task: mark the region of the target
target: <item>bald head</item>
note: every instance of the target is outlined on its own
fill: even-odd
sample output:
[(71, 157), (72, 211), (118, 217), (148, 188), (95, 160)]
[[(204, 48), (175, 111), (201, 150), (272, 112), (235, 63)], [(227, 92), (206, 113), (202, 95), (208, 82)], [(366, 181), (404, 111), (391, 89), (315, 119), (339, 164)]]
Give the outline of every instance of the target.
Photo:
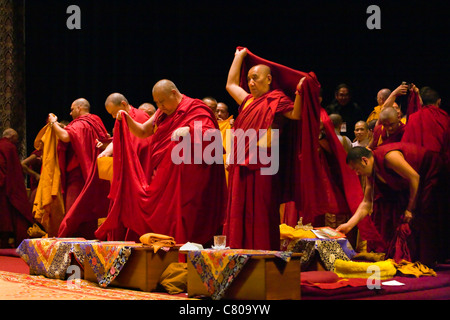
[(393, 107), (385, 107), (380, 113), (379, 119), (381, 123), (382, 122), (388, 119), (398, 119), (399, 115), (397, 110)]
[(383, 126), (387, 133), (390, 135), (394, 134), (400, 126), (400, 117), (398, 112), (392, 107), (386, 107), (380, 112), (379, 121)]
[(152, 116), (156, 111), (156, 109), (154, 105), (150, 103), (144, 103), (140, 105), (138, 109), (142, 110), (148, 114), (150, 116)]
[(343, 122), (342, 116), (338, 114), (330, 114), (329, 117), (333, 124), (334, 128), (339, 129), (340, 129), (341, 126)]
[(114, 118), (116, 118), (117, 114), (120, 110), (125, 110), (123, 111), (129, 112), (129, 105), (128, 101), (123, 94), (119, 93), (111, 93), (107, 98), (105, 102), (105, 107), (108, 113)]
[(16, 144), (18, 143), (19, 139), (19, 137), (17, 131), (11, 128), (8, 128), (3, 131), (2, 137), (8, 139), (11, 143)]
[(84, 98), (79, 98), (73, 102), (71, 106), (71, 110), (70, 115), (71, 115), (73, 119), (75, 119), (82, 115), (87, 114), (90, 112), (90, 105), (88, 101)]
[(176, 109), (184, 96), (180, 92), (176, 86), (171, 80), (164, 79), (157, 82), (154, 86), (152, 92), (154, 101), (159, 109), (164, 113), (168, 115), (172, 114)]
[(390, 95), (392, 90), (385, 88), (379, 91), (377, 95), (377, 101), (380, 106), (384, 104), (384, 103)]

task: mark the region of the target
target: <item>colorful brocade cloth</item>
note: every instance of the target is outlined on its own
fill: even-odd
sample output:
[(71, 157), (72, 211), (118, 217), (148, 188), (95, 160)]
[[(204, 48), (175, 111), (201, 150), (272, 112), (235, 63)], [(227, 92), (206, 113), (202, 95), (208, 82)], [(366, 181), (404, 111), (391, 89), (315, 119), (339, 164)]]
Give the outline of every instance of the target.
[(24, 239), (16, 250), (20, 256), (28, 265), (30, 270), (30, 274), (38, 275), (42, 275), (48, 278), (57, 279), (65, 279), (67, 270), (71, 263), (72, 258), (71, 254), (74, 243), (84, 242), (85, 244), (86, 240), (82, 238), (40, 238), (36, 239)]
[(22, 242), (18, 248), (17, 251), (21, 257), (30, 267), (30, 274), (38, 275), (42, 275), (48, 278), (59, 279), (65, 279), (67, 275), (67, 269), (72, 263), (74, 258), (79, 266), (83, 267), (86, 259), (92, 269), (100, 286), (105, 288), (117, 277), (130, 256), (132, 251), (132, 247), (142, 245), (131, 242), (110, 242), (88, 241), (82, 238), (45, 238), (41, 239), (27, 239)]
[(245, 265), (248, 260), (253, 256), (266, 256), (268, 255), (279, 258), (286, 262), (289, 262), (293, 252), (279, 251), (251, 250), (241, 249), (229, 249), (227, 250), (212, 250), (190, 251), (188, 254), (188, 258), (198, 273), (203, 283), (206, 287), (213, 300), (220, 300), (224, 295), (227, 289)]

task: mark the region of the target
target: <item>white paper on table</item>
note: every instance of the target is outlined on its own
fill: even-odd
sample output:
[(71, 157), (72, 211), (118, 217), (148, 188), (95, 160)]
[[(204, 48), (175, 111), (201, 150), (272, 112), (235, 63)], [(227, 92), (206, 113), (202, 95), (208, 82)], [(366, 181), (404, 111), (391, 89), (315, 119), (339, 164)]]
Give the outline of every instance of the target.
[(391, 286), (401, 286), (405, 285), (405, 284), (395, 280), (390, 280), (392, 281), (388, 281), (382, 282), (382, 285)]

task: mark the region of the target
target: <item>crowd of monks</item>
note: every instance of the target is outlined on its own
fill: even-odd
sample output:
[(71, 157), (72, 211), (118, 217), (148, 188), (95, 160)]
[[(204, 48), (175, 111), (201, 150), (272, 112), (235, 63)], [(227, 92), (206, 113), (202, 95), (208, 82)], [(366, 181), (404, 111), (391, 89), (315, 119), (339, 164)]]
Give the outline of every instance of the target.
[[(366, 242), (367, 250), (386, 253), (388, 257), (433, 263), (450, 257), (446, 237), (448, 222), (447, 208), (449, 196), (447, 183), (450, 169), (450, 134), (448, 114), (439, 107), (441, 100), (435, 89), (402, 83), (396, 90), (382, 89), (377, 95), (378, 105), (367, 118), (351, 99), (351, 91), (344, 84), (335, 89), (335, 102), (323, 109), (320, 83), (315, 74), (298, 71), (256, 56), (246, 48), (237, 47), (226, 82), (226, 89), (239, 107), (236, 119), (228, 112), (228, 107), (212, 98), (194, 99), (182, 93), (172, 81), (165, 79), (157, 82), (152, 89), (152, 96), (157, 108), (148, 102), (135, 109), (121, 93), (112, 93), (106, 98), (105, 109), (116, 121), (110, 135), (98, 115), (90, 113), (89, 101), (81, 97), (71, 104), (72, 121), (66, 124), (58, 121), (56, 114), (49, 114), (47, 123), (36, 137), (34, 153), (21, 162), (16, 150), (17, 134), (13, 129), (6, 129), (0, 142), (0, 230), (2, 246), (17, 246), (26, 237), (82, 237), (86, 239), (138, 241), (144, 233), (157, 233), (174, 237), (177, 243), (195, 242), (207, 246), (215, 234), (226, 234), (228, 247), (268, 250), (280, 250), (280, 223), (296, 227), (300, 220), (318, 227), (330, 226), (350, 236), (357, 230), (359, 238)], [(222, 147), (218, 155), (223, 161), (208, 163), (183, 149), (182, 156), (193, 160), (177, 163), (173, 159), (174, 150), (188, 136), (192, 150), (205, 150), (210, 145), (193, 133), (199, 123), (202, 131), (220, 130)], [(263, 168), (270, 166), (259, 157), (252, 158), (251, 149), (252, 143), (267, 154), (276, 149), (279, 169), (271, 174), (264, 174)], [(238, 130), (265, 132), (265, 141), (232, 134)], [(23, 177), (24, 172), (30, 177), (28, 195)], [(245, 150), (243, 159), (237, 161), (238, 148)]]

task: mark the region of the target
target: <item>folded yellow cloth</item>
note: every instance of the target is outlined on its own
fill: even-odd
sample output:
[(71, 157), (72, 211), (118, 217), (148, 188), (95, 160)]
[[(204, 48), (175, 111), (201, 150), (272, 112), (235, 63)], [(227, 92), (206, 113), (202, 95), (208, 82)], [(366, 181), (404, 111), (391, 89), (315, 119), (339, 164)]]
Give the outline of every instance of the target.
[(97, 158), (98, 174), (100, 179), (112, 181), (113, 175), (113, 158), (111, 157), (100, 157), (102, 158)]
[(175, 242), (174, 238), (169, 236), (155, 233), (148, 233), (143, 235), (138, 239), (144, 244), (153, 246), (155, 254), (161, 247), (171, 247), (175, 246), (176, 242)]
[[(368, 278), (374, 276), (374, 271), (379, 271), (379, 280), (386, 280), (394, 277), (397, 271), (393, 261), (389, 260), (376, 262), (365, 262), (345, 261), (340, 259), (336, 259), (334, 267), (335, 267), (334, 271), (339, 277), (344, 278)], [(375, 265), (378, 268), (373, 269)], [(368, 270), (369, 266), (371, 268)]]
[(301, 239), (316, 238), (315, 234), (312, 231), (308, 230), (296, 229), (292, 227), (285, 224), (281, 224), (280, 227), (280, 238), (283, 239)]
[(403, 260), (398, 263), (396, 263), (392, 260), (393, 264), (395, 265), (399, 272), (400, 272), (405, 275), (412, 275), (418, 278), (418, 277), (423, 276), (437, 276), (436, 272), (432, 269), (424, 265), (420, 262), (411, 262), (404, 260)]

